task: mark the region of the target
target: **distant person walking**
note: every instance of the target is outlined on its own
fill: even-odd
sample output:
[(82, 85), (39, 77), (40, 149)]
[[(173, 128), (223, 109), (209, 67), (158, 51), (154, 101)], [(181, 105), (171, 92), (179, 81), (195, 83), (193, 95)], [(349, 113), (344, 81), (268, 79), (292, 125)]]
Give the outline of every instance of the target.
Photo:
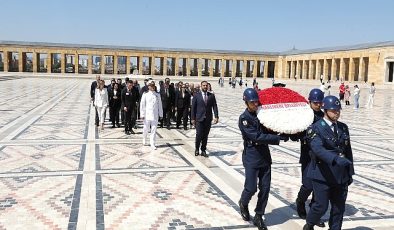
[(99, 123), (101, 126), (102, 131), (104, 128), (104, 122), (106, 109), (108, 106), (109, 102), (108, 97), (108, 93), (106, 88), (104, 88), (105, 83), (103, 82), (105, 81), (101, 80), (100, 79), (99, 84), (95, 91), (95, 95), (94, 104), (98, 114), (99, 119)]
[(345, 103), (346, 105), (350, 105), (350, 100), (349, 102), (351, 94), (350, 89), (348, 85), (345, 86), (345, 91), (344, 95)]
[(354, 94), (353, 92), (354, 96), (354, 100), (355, 106), (354, 104), (354, 109), (358, 109), (359, 107), (359, 102), (360, 90), (358, 86), (359, 85), (355, 85), (354, 88)]
[(374, 101), (374, 97), (376, 89), (374, 85), (374, 82), (372, 82), (370, 87), (369, 90), (369, 95), (368, 100), (366, 106), (366, 108), (373, 108)]

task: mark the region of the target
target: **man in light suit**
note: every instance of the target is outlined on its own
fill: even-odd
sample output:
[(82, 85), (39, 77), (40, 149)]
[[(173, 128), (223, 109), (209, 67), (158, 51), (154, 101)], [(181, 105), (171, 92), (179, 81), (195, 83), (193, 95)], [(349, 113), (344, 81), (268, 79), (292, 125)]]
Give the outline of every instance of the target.
[(155, 81), (151, 80), (147, 82), (149, 90), (142, 95), (140, 106), (141, 117), (144, 121), (143, 134), (143, 143), (145, 146), (148, 132), (150, 126), (151, 133), (150, 138), (150, 145), (152, 150), (156, 149), (155, 143), (156, 137), (156, 133), (158, 121), (160, 119), (163, 117), (163, 111), (161, 98), (160, 94), (156, 92)]
[[(214, 124), (218, 123), (219, 118), (218, 115), (218, 109), (216, 101), (215, 95), (207, 91), (208, 87), (208, 81), (201, 81), (201, 92), (195, 94), (192, 101), (191, 116), (192, 123), (196, 128), (195, 154), (195, 157), (199, 155), (200, 144), (201, 146), (201, 155), (205, 157), (209, 157), (206, 153), (206, 148), (209, 132), (211, 127), (212, 119)], [(215, 118), (213, 118), (212, 110)]]

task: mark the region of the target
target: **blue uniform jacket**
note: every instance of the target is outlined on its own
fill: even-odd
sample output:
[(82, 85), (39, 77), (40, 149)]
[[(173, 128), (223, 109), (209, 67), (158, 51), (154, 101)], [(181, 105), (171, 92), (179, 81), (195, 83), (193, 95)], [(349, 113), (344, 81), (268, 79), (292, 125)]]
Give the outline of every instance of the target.
[(319, 180), (331, 184), (345, 184), (349, 182), (354, 173), (354, 169), (353, 165), (342, 167), (337, 164), (334, 160), (336, 156), (345, 157), (353, 163), (353, 158), (349, 133), (347, 125), (341, 122), (337, 122), (338, 130), (338, 139), (324, 119), (320, 119), (320, 120), (307, 129), (308, 142), (311, 150), (311, 162), (309, 165), (307, 176), (312, 179)]
[(272, 161), (268, 144), (278, 145), (280, 141), (280, 136), (273, 134), (268, 134), (267, 129), (261, 125), (257, 117), (256, 113), (250, 113), (247, 109), (239, 116), (239, 127), (241, 131), (244, 142), (244, 147), (242, 159), (244, 167), (250, 167), (254, 168), (263, 167), (272, 164)]
[[(300, 149), (301, 151), (299, 163), (307, 165), (311, 161), (310, 156), (310, 150), (309, 145), (307, 141), (306, 131), (304, 131), (303, 133), (302, 131), (301, 145)], [(313, 111), (314, 113), (314, 119), (312, 124), (316, 123), (318, 121), (322, 118), (324, 117), (324, 113), (320, 110), (318, 111)]]

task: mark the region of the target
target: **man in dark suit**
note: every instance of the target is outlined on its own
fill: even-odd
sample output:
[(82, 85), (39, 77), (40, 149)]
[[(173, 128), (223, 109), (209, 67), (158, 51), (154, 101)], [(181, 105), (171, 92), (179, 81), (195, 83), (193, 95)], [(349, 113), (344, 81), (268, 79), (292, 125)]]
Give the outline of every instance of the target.
[(187, 130), (187, 124), (190, 106), (190, 101), (191, 97), (190, 93), (186, 90), (186, 85), (180, 82), (178, 87), (180, 87), (178, 91), (176, 91), (175, 98), (175, 105), (177, 112), (177, 119), (176, 126), (178, 129), (182, 121), (183, 126), (184, 130)]
[(160, 127), (163, 127), (163, 123), (167, 128), (168, 129), (170, 129), (171, 121), (170, 123), (171, 113), (171, 109), (173, 105), (173, 94), (170, 89), (170, 85), (166, 82), (160, 89), (160, 94), (162, 103), (163, 111), (163, 117), (160, 124)]
[[(218, 109), (216, 101), (215, 95), (207, 91), (208, 87), (208, 81), (201, 81), (201, 93), (196, 93), (193, 99), (192, 103), (191, 114), (192, 124), (196, 126), (195, 157), (199, 155), (200, 144), (201, 146), (201, 155), (205, 157), (209, 157), (206, 153), (206, 148), (209, 132), (211, 127), (212, 119), (214, 124), (218, 123)], [(212, 110), (213, 110), (215, 118), (213, 120)]]
[[(90, 94), (91, 96), (91, 101), (93, 102), (93, 106), (95, 106), (94, 103), (95, 95), (95, 91), (97, 87), (99, 81), (101, 80), (100, 75), (96, 75), (96, 81), (93, 81), (91, 84)], [(96, 108), (95, 117), (95, 125), (98, 126), (99, 126), (99, 119), (97, 110)]]
[(134, 132), (132, 129), (132, 116), (135, 109), (138, 98), (138, 94), (137, 94), (136, 90), (134, 90), (132, 81), (128, 81), (126, 87), (122, 92), (121, 98), (122, 102), (122, 106), (124, 110), (125, 114), (125, 132), (128, 136), (130, 133), (134, 134)]

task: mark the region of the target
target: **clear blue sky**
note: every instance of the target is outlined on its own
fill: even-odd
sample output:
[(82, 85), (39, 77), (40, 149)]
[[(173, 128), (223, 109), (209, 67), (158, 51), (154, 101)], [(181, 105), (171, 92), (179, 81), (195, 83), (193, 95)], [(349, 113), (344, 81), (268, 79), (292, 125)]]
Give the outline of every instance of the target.
[(2, 22), (0, 31), (0, 40), (30, 41), (140, 46), (149, 47), (214, 49), (266, 51), (283, 51), (291, 49), (294, 45), (297, 49), (305, 49), (394, 40), (394, 0), (272, 0), (170, 0), (58, 0), (2, 0), (0, 4)]

